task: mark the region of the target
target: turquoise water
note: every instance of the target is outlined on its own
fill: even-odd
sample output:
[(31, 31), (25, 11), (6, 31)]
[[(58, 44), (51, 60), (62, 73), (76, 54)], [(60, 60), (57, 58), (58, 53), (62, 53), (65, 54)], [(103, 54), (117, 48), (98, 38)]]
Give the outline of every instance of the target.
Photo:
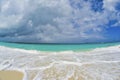
[(44, 51), (65, 51), (69, 50), (78, 51), (84, 51), (93, 49), (98, 48), (111, 46), (120, 45), (120, 42), (112, 43), (108, 43), (94, 44), (52, 44), (54, 45), (50, 44), (24, 44), (14, 43), (10, 43), (0, 42), (0, 46), (4, 46), (13, 48), (17, 48), (29, 50), (33, 50)]

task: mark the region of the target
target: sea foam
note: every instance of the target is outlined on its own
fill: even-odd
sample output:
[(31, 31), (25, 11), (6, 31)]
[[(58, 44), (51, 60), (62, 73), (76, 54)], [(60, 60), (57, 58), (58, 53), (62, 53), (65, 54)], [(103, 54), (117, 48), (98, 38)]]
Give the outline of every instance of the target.
[(98, 48), (90, 51), (80, 52), (70, 51), (52, 52), (38, 51), (18, 49), (16, 48), (10, 48), (2, 46), (0, 46), (0, 70), (17, 70), (23, 72), (24, 74), (25, 75), (23, 80), (120, 80), (120, 46), (115, 46), (104, 48)]

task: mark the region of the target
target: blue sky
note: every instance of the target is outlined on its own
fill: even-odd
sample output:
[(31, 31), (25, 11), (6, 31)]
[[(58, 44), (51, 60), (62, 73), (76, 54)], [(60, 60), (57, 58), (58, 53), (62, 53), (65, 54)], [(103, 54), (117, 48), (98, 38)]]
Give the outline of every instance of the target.
[(76, 43), (97, 42), (103, 42), (116, 41), (120, 41), (120, 0), (0, 0), (0, 41), (19, 42), (25, 42), (30, 43), (28, 42), (37, 43)]

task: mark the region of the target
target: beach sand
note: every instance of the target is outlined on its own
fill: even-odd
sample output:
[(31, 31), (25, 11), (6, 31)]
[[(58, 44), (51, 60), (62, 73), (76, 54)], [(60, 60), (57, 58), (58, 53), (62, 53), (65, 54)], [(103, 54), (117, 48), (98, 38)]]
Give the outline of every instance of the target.
[[(120, 45), (118, 46), (114, 46), (102, 48), (98, 48), (85, 52), (68, 51), (54, 52), (43, 52), (28, 50), (17, 49), (0, 46), (0, 71), (1, 69), (0, 76), (1, 80), (120, 80), (120, 48), (119, 50)], [(7, 71), (7, 70), (11, 70), (12, 71)], [(23, 74), (24, 72), (24, 76)], [(2, 71), (3, 70), (5, 71)], [(22, 79), (23, 78), (25, 79)]]
[(14, 71), (0, 71), (0, 80), (23, 80), (23, 78), (24, 74), (22, 72)]

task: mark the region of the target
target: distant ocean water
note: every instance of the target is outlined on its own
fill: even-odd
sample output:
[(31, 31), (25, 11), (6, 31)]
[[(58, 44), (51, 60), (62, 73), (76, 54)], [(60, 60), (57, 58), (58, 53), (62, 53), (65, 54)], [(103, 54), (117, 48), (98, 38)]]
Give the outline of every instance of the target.
[(118, 45), (120, 44), (120, 42), (108, 43), (101, 43), (97, 44), (99, 43), (95, 44), (31, 44), (17, 43), (10, 43), (0, 42), (0, 46), (4, 46), (13, 48), (17, 48), (29, 50), (45, 51), (84, 51), (93, 49), (97, 48), (106, 47)]

